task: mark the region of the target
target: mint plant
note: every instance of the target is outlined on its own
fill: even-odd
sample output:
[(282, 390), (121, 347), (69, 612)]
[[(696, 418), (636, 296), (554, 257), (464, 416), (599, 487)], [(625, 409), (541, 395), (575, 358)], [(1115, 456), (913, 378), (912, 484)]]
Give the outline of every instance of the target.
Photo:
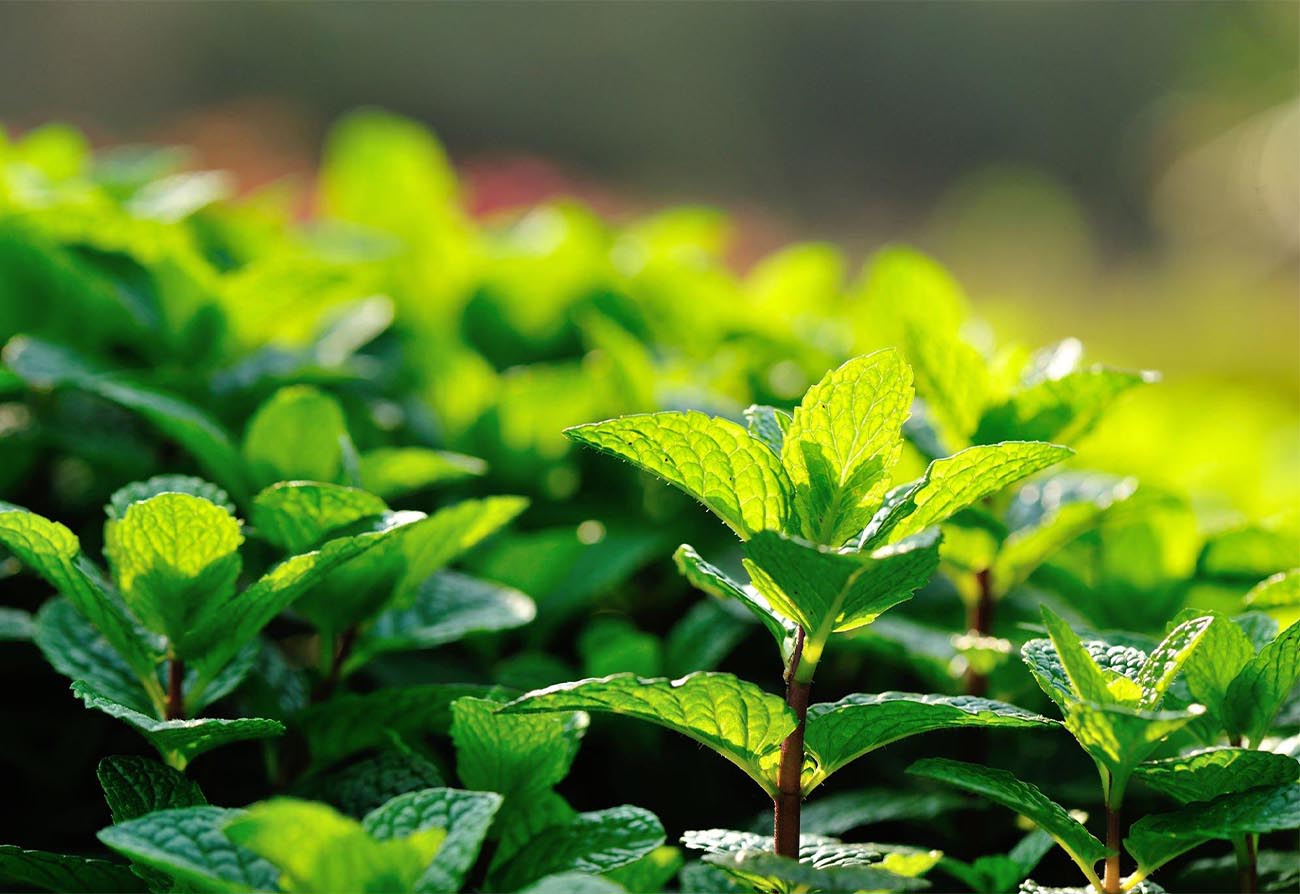
[[(1205, 841), (1278, 830), (1300, 824), (1294, 757), (1252, 758), (1258, 765), (1234, 764), (1245, 756), (1218, 750), (1147, 761), (1171, 737), (1207, 716), (1206, 705), (1181, 701), (1173, 691), (1181, 670), (1189, 682), (1224, 660), (1223, 647), (1209, 632), (1220, 619), (1197, 615), (1178, 624), (1151, 652), (1097, 640), (1084, 641), (1046, 606), (1042, 613), (1050, 639), (1029, 641), (1022, 654), (1037, 683), (1063, 712), (1065, 727), (1095, 762), (1101, 781), (1107, 828), (1104, 843), (1034, 786), (1004, 771), (946, 759), (924, 759), (908, 772), (980, 794), (1027, 817), (1053, 838), (1078, 866), (1093, 890), (1107, 894), (1133, 890), (1166, 862)], [(1197, 804), (1177, 813), (1143, 817), (1123, 837), (1121, 819), (1125, 792), (1134, 776)], [(1138, 864), (1127, 878), (1121, 873), (1124, 850)], [(1276, 680), (1272, 680), (1289, 691), (1296, 678)], [(1104, 859), (1104, 875), (1098, 876), (1095, 866)]]
[(697, 413), (662, 413), (621, 418), (567, 430), (570, 438), (630, 461), (690, 494), (712, 511), (743, 541), (750, 586), (741, 586), (685, 545), (677, 553), (678, 564), (691, 582), (719, 598), (735, 600), (755, 614), (773, 638), (784, 666), (785, 700), (730, 675), (700, 672), (675, 681), (619, 675), (564, 684), (528, 694), (506, 706), (507, 713), (571, 710), (606, 711), (638, 717), (695, 738), (744, 770), (773, 799), (773, 852), (784, 859), (800, 858), (800, 805), (805, 797), (839, 768), (875, 749), (909, 735), (962, 726), (1034, 726), (1048, 723), (1037, 715), (995, 701), (901, 693), (851, 695), (835, 703), (810, 704), (812, 680), (832, 635), (864, 627), (926, 583), (937, 566), (939, 538), (933, 527), (963, 508), (1063, 459), (1070, 451), (1044, 442), (1010, 442), (976, 447), (931, 463), (922, 479), (892, 488), (889, 475), (902, 447), (902, 429), (912, 402), (911, 372), (895, 351), (883, 351), (847, 362), (810, 389), (792, 416), (764, 406), (748, 411), (749, 428)]

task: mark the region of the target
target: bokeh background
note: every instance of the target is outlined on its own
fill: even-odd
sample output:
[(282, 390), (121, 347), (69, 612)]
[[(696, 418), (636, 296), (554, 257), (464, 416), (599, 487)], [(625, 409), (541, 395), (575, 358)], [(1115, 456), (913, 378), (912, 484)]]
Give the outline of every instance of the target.
[(1161, 393), (1129, 407), (1144, 417), (1175, 400), (1197, 402), (1196, 433), (1169, 419), (1170, 449), (1185, 461), (1133, 462), (1141, 471), (1236, 494), (1223, 509), (1257, 515), (1293, 507), (1300, 498), (1298, 235), (1300, 231), (1300, 108), (1297, 104), (1299, 8), (1295, 3), (707, 3), (8, 4), (0, 5), (0, 119), (14, 130), (58, 119), (83, 127), (97, 144), (163, 140), (193, 146), (195, 164), (230, 169), (246, 190), (285, 179), (307, 190), (323, 137), (337, 116), (361, 106), (377, 105), (430, 124), (460, 167), (470, 208), (484, 216), (572, 194), (606, 214), (625, 216), (685, 202), (719, 206), (733, 215), (732, 255), (739, 266), (788, 241), (816, 239), (842, 246), (852, 264), (886, 241), (911, 242), (949, 266), (1002, 337), (1039, 343), (1075, 333), (1098, 359), (1165, 372)]

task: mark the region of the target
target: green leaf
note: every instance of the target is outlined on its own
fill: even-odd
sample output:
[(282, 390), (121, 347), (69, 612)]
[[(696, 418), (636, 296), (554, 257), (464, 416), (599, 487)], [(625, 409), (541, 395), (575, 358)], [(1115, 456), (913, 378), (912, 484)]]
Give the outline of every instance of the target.
[[(1073, 700), (1081, 699), (1103, 703), (1111, 702), (1112, 698), (1106, 675), (1075, 633), (1062, 619), (1045, 606), (1041, 606), (1041, 613), (1054, 649), (1069, 686), (1069, 694)], [(1038, 678), (1037, 668), (1031, 663), (1030, 668)], [(1053, 696), (1053, 691), (1043, 687), (1048, 696)], [(1058, 685), (1055, 690), (1058, 694), (1062, 688)]]
[(364, 490), (340, 485), (315, 482), (280, 482), (264, 489), (254, 497), (250, 520), (261, 537), (291, 553), (304, 552), (316, 546), (332, 532), (363, 519), (383, 515), (389, 509), (382, 499)]
[(683, 543), (674, 554), (674, 560), (679, 571), (691, 585), (719, 599), (736, 601), (747, 609), (770, 633), (782, 651), (783, 656), (787, 655), (796, 631), (794, 622), (777, 613), (762, 595), (752, 588), (740, 585), (719, 569), (705, 561), (692, 546)]
[(75, 681), (71, 687), (75, 695), (81, 698), (88, 708), (98, 710), (123, 721), (137, 730), (165, 757), (172, 755), (177, 756), (182, 764), (207, 751), (233, 742), (277, 736), (285, 731), (284, 725), (277, 721), (258, 718), (240, 718), (236, 719), (210, 718), (164, 721), (146, 715), (98, 694), (82, 681)]
[(63, 894), (122, 894), (148, 891), (143, 879), (134, 873), (129, 866), (102, 860), (35, 850), (26, 850), (13, 845), (0, 845), (0, 883), (8, 885), (20, 885)]
[(794, 715), (783, 700), (731, 675), (708, 672), (692, 674), (677, 680), (643, 679), (627, 674), (561, 684), (529, 693), (503, 707), (504, 712), (586, 711), (612, 713), (635, 717), (676, 731), (708, 746), (743, 770), (770, 794), (775, 794), (775, 775), (781, 743), (796, 726)]
[(926, 732), (970, 726), (1027, 728), (1055, 725), (1054, 721), (1006, 703), (969, 696), (948, 696), (888, 692), (877, 694), (853, 694), (833, 703), (815, 704), (808, 709), (805, 744), (810, 761), (802, 784), (805, 796), (837, 770), (867, 753), (900, 739)]
[(341, 476), (344, 450), (350, 441), (342, 408), (334, 398), (311, 386), (296, 385), (280, 389), (258, 408), (248, 423), (243, 442), (243, 454), (253, 481), (263, 486), (284, 480), (335, 481)]
[(386, 652), (425, 649), (462, 639), (471, 634), (512, 629), (529, 623), (536, 615), (536, 606), (527, 596), (514, 589), (454, 572), (441, 572), (428, 577), (415, 591), (413, 600), (408, 607), (390, 609), (377, 616), (358, 640), (349, 665), (359, 666), (375, 655)]
[(520, 890), (520, 894), (622, 894), (626, 889), (617, 883), (601, 876), (575, 872), (567, 872), (547, 876)]
[(209, 679), (222, 668), (276, 616), (306, 592), (317, 586), (340, 565), (376, 547), (383, 547), (388, 539), (400, 535), (404, 527), (422, 517), (419, 513), (397, 512), (381, 517), (362, 533), (328, 540), (319, 550), (294, 556), (278, 564), (242, 592), (206, 614), (210, 623), (190, 633), (190, 639), (201, 656), (197, 663), (203, 670), (205, 679)]
[(684, 866), (684, 859), (679, 848), (668, 846), (660, 846), (634, 862), (604, 873), (604, 877), (619, 884), (622, 888), (630, 892), (661, 892)]
[(360, 818), (394, 798), (413, 791), (444, 786), (446, 781), (436, 766), (408, 747), (394, 735), (392, 746), (332, 772), (310, 776), (292, 792), (295, 796), (327, 803), (349, 816)]
[(1027, 818), (1057, 841), (1075, 863), (1095, 882), (1094, 865), (1107, 856), (1107, 847), (1092, 835), (1062, 807), (1048, 798), (1037, 788), (1006, 771), (943, 758), (927, 758), (913, 764), (908, 770), (908, 774), (930, 779), (982, 796)]
[(770, 406), (752, 405), (743, 412), (749, 433), (755, 438), (768, 446), (780, 458), (785, 437), (792, 421), (791, 415), (784, 411)]
[(631, 672), (643, 677), (651, 677), (660, 673), (663, 667), (663, 644), (658, 636), (640, 630), (628, 620), (616, 617), (597, 617), (587, 624), (578, 637), (577, 649), (582, 661), (582, 677), (595, 677), (624, 672)]
[[(1220, 615), (1211, 615), (1211, 621), (1204, 633), (1201, 644), (1183, 664), (1183, 678), (1192, 697), (1205, 706), (1218, 723), (1226, 728), (1227, 722), (1224, 716), (1225, 705), (1231, 684), (1242, 670), (1255, 657), (1255, 647), (1239, 625), (1227, 617)], [(1188, 610), (1182, 614), (1200, 614), (1192, 610)]]
[(46, 659), (55, 670), (72, 680), (84, 680), (97, 691), (118, 702), (145, 713), (156, 710), (148, 694), (132, 669), (96, 628), (86, 621), (67, 598), (50, 599), (42, 607), (35, 620), (34, 641)]
[(789, 486), (775, 454), (736, 423), (691, 411), (634, 415), (564, 429), (570, 439), (626, 460), (682, 490), (710, 509), (743, 539), (760, 530), (784, 528), (790, 516)]
[(1002, 491), (1009, 486), (1072, 455), (1072, 449), (1053, 444), (1031, 441), (1009, 441), (1001, 443), (970, 447), (951, 456), (931, 462), (924, 477), (905, 503), (896, 512), (907, 513), (889, 530), (889, 541), (896, 542), (946, 520), (958, 512)]
[(137, 862), (164, 873), (180, 882), (182, 887), (209, 892), (245, 892), (278, 890), (279, 873), (274, 866), (254, 853), (231, 842), (222, 829), (230, 820), (243, 815), (245, 811), (206, 806), (199, 806), (159, 811), (101, 830), (97, 835), (105, 845)]
[(1001, 404), (991, 407), (984, 413), (973, 439), (982, 444), (1014, 439), (1066, 442), (1076, 441), (1090, 431), (1121, 394), (1139, 385), (1156, 381), (1158, 376), (1147, 372), (1127, 372), (1096, 366), (1073, 371), (1054, 379), (1043, 379), (1017, 392)]
[(1151, 787), (1183, 803), (1211, 800), (1221, 795), (1263, 786), (1274, 786), (1294, 782), (1300, 777), (1300, 762), (1288, 755), (1224, 746), (1203, 749), (1175, 757), (1146, 762), (1135, 769), (1135, 776)]
[(227, 837), (236, 844), (259, 855), (280, 869), (280, 887), (286, 891), (323, 893), (341, 891), (411, 891), (437, 852), (446, 834), (443, 828), (428, 828), (396, 838), (376, 840), (363, 825), (322, 804), (283, 797), (261, 802), (229, 820), (224, 827)]
[(836, 547), (861, 531), (870, 520), (889, 486), (889, 475), (902, 449), (901, 428), (909, 413), (913, 395), (911, 371), (896, 350), (885, 350), (853, 359), (829, 373), (805, 394), (786, 433), (782, 449), (782, 462), (790, 481), (800, 533), (810, 541)]
[(1247, 834), (1258, 834), (1300, 828), (1300, 785), (1288, 784), (1227, 794), (1208, 802), (1192, 804), (1174, 812), (1145, 816), (1132, 825), (1124, 843), (1127, 850), (1136, 860), (1140, 869), (1148, 873), (1207, 840), (1232, 838)]
[(1249, 591), (1244, 598), (1244, 604), (1260, 611), (1272, 611), (1280, 609), (1294, 609), (1300, 606), (1300, 569), (1292, 569), (1271, 576), (1258, 584)]
[(1258, 654), (1251, 658), (1230, 685), (1226, 696), (1224, 713), (1230, 729), (1239, 731), (1244, 738), (1257, 743), (1267, 732), (1285, 700), (1300, 679), (1300, 621), (1297, 621), (1262, 648)]
[(746, 882), (758, 890), (845, 892), (913, 890), (927, 887), (924, 881), (899, 875), (877, 867), (854, 865), (847, 866), (831, 865), (824, 868), (771, 853), (755, 851), (743, 851), (735, 854), (705, 856), (705, 861)]
[(1066, 709), (1064, 722), (1067, 729), (1098, 764), (1107, 768), (1113, 778), (1113, 785), (1122, 789), (1133, 767), (1143, 761), (1169, 736), (1203, 713), (1204, 709), (1197, 704), (1186, 710), (1170, 711), (1143, 710), (1126, 705), (1082, 700), (1072, 704)]
[(362, 454), (358, 465), (360, 483), (363, 488), (385, 499), (390, 499), (438, 485), (480, 476), (486, 473), (487, 465), (483, 460), (461, 454), (418, 447), (375, 448)]
[(460, 890), (467, 873), (473, 866), (488, 830), (502, 802), (501, 796), (491, 792), (465, 791), (447, 788), (429, 788), (404, 794), (390, 800), (366, 816), (362, 824), (370, 835), (381, 841), (404, 837), (429, 829), (445, 829), (447, 834), (435, 857), (420, 877), (414, 889), (419, 894)]
[(1214, 619), (1209, 616), (1200, 616), (1180, 623), (1152, 650), (1134, 680), (1141, 690), (1141, 697), (1136, 706), (1143, 710), (1152, 710), (1160, 707), (1168, 690), (1186, 662), (1203, 640), (1206, 631)]
[[(861, 865), (878, 862), (885, 856), (878, 846), (871, 844), (845, 843), (833, 838), (819, 835), (801, 834), (799, 838), (799, 860), (817, 868), (839, 865)], [(686, 831), (681, 839), (684, 846), (713, 855), (729, 855), (747, 852), (773, 851), (773, 842), (771, 836), (742, 831), (716, 828)]]
[(830, 635), (865, 626), (888, 609), (909, 599), (914, 591), (926, 583), (938, 566), (938, 536), (933, 533), (869, 552), (843, 553), (773, 532), (761, 532), (745, 545), (746, 565), (757, 588), (777, 611), (804, 628), (807, 633), (801, 665), (812, 672)]
[(493, 687), (471, 684), (421, 684), (391, 687), (367, 694), (346, 693), (312, 706), (298, 716), (296, 724), (308, 740), (314, 766), (326, 766), (364, 749), (387, 743), (390, 732), (403, 736), (410, 734), (446, 733), (452, 724), (451, 705), (459, 698), (488, 696), (494, 692)]
[[(837, 836), (856, 828), (890, 822), (924, 822), (970, 804), (965, 798), (943, 792), (906, 792), (882, 788), (869, 788), (823, 796), (804, 804), (801, 814), (801, 829), (810, 834), (829, 836)], [(765, 826), (771, 823), (770, 814), (765, 814), (762, 820)]]
[(196, 783), (177, 770), (149, 758), (134, 756), (114, 756), (101, 760), (97, 769), (97, 776), (115, 824), (126, 822), (159, 810), (206, 805), (207, 801)]
[(79, 541), (65, 526), (19, 508), (0, 503), (0, 541), (16, 558), (69, 600), (81, 615), (99, 630), (140, 679), (151, 679), (160, 658), (161, 644), (133, 618), (97, 568), (81, 554)]
[(244, 540), (238, 523), (225, 509), (202, 498), (180, 493), (164, 493), (130, 505), (119, 521), (110, 521), (105, 530), (105, 552), (128, 607), (150, 629), (165, 635), (178, 656), (189, 659), (197, 656), (191, 634), (214, 622), (214, 614), (233, 594), (242, 563), (237, 551)]
[(121, 520), (132, 504), (144, 501), (163, 493), (180, 493), (202, 498), (223, 508), (232, 515), (236, 515), (236, 509), (225, 490), (200, 478), (182, 475), (159, 475), (146, 480), (130, 483), (113, 493), (104, 509), (110, 520)]
[(165, 436), (177, 442), (194, 457), (206, 474), (241, 499), (248, 491), (242, 458), (226, 431), (212, 418), (200, 410), (171, 395), (134, 385), (115, 375), (96, 370), (64, 348), (25, 335), (10, 339), (1, 356), (7, 366), (34, 388), (40, 390), (69, 387), (86, 391), (140, 414)]
[(981, 353), (960, 337), (955, 328), (946, 328), (932, 323), (908, 320), (905, 325), (904, 343), (907, 357), (916, 376), (916, 388), (939, 432), (944, 444), (959, 447), (969, 444), (986, 404), (990, 388), (988, 365)]
[(567, 776), (586, 728), (586, 717), (580, 714), (536, 716), (523, 716), (499, 713), (500, 703), (482, 699), (462, 698), (452, 706), (451, 735), (456, 748), (458, 777), (469, 789), (499, 792), (509, 799), (526, 798), (529, 794), (550, 788)]
[[(1035, 639), (1027, 642), (1022, 649), (1022, 657), (1040, 687), (1063, 711), (1080, 696), (1067, 673), (1057, 650), (1051, 639)], [(1146, 653), (1130, 646), (1112, 645), (1099, 640), (1078, 643), (1080, 647), (1101, 672), (1103, 681), (1112, 680), (1119, 676), (1135, 679), (1146, 661)], [(1135, 683), (1129, 690), (1135, 699), (1141, 694)], [(1087, 675), (1086, 667), (1079, 671)], [(1061, 632), (1062, 637), (1073, 634)]]
[(670, 629), (663, 641), (662, 667), (664, 674), (675, 677), (702, 670), (714, 670), (748, 634), (751, 628), (751, 618), (737, 607), (715, 600), (697, 602)]
[(528, 499), (516, 496), (494, 496), (468, 500), (440, 509), (407, 532), (399, 542), (407, 565), (399, 586), (399, 599), (410, 594), (428, 578), (507, 525), (528, 507)]
[(488, 885), (494, 890), (513, 891), (549, 875), (570, 871), (598, 873), (629, 864), (664, 844), (664, 830), (657, 818), (648, 811), (633, 806), (622, 806), (579, 814), (570, 824), (548, 828), (518, 851), (492, 874)]

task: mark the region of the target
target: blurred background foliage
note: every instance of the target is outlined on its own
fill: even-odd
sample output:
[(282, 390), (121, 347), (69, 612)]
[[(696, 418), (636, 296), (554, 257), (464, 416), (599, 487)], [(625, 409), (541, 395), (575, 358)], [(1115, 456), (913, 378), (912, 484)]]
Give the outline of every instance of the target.
[[(0, 376), (0, 497), (61, 519), (94, 545), (108, 494), (159, 469), (210, 473), (199, 454), (120, 395), (164, 392), (201, 409), (237, 443), (252, 412), (282, 385), (317, 385), (341, 401), (349, 440), (364, 457), (418, 446), (483, 458), (455, 475), (421, 466), (427, 455), (388, 453), (393, 505), (428, 509), (430, 484), (449, 484), (447, 495), (521, 493), (534, 503), (517, 525), (470, 556), (471, 570), (521, 588), (539, 602), (538, 620), (510, 641), (376, 665), (376, 682), (475, 678), (521, 688), (615, 670), (676, 674), (696, 667), (702, 629), (715, 639), (711, 662), (745, 673), (744, 624), (686, 590), (667, 558), (680, 541), (736, 560), (732, 539), (680, 494), (568, 446), (561, 428), (622, 413), (689, 407), (736, 417), (752, 401), (788, 407), (829, 368), (862, 351), (905, 342), (912, 323), (950, 334), (976, 353), (990, 405), (1023, 386), (1022, 371), (1044, 363), (1160, 371), (1161, 381), (1130, 388), (1071, 440), (1080, 453), (1054, 488), (1017, 496), (1004, 518), (1060, 509), (1081, 494), (1121, 494), (1012, 593), (993, 633), (1019, 640), (1040, 599), (1052, 601), (1080, 625), (1158, 633), (1184, 604), (1235, 610), (1254, 583), (1300, 560), (1300, 405), (1298, 8), (1293, 4), (194, 4), (0, 4), (0, 340), (9, 342)], [(826, 692), (915, 687), (956, 691), (965, 662), (988, 662), (994, 695), (1029, 700), (1032, 687), (1019, 665), (960, 642), (962, 574), (949, 574), (826, 666)], [(642, 759), (633, 780), (592, 773), (577, 783), (656, 808), (670, 828), (685, 828), (695, 805), (656, 801), (667, 771)], [(630, 742), (693, 761), (693, 748), (613, 725), (621, 738), (593, 736), (591, 767), (611, 766)], [(81, 783), (40, 774), (40, 736), (4, 751), (34, 791)], [(38, 844), (72, 841), (95, 817), (62, 815), (33, 831)], [(746, 804), (704, 768), (691, 782), (705, 801)], [(18, 665), (33, 687), (27, 725), (59, 688)], [(899, 481), (920, 474), (927, 442), (914, 432)], [(1007, 743), (1027, 762), (1055, 759), (1040, 743)]]

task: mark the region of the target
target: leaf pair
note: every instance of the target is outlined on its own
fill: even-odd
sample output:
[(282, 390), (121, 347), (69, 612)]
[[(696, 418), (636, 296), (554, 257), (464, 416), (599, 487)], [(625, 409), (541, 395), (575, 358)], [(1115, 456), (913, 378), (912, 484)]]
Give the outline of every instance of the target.
[[(727, 674), (697, 673), (678, 680), (641, 679), (629, 674), (562, 684), (527, 694), (502, 708), (506, 714), (582, 710), (631, 716), (666, 727), (704, 744), (743, 770), (770, 795), (776, 794), (776, 775), (782, 741), (796, 728), (795, 713), (778, 697)], [(862, 755), (899, 739), (926, 732), (968, 726), (1034, 727), (1052, 723), (1044, 717), (1002, 703), (978, 698), (888, 693), (877, 695), (854, 695), (832, 704), (818, 704), (809, 708), (805, 733), (806, 758), (801, 778), (805, 796), (834, 772)]]

